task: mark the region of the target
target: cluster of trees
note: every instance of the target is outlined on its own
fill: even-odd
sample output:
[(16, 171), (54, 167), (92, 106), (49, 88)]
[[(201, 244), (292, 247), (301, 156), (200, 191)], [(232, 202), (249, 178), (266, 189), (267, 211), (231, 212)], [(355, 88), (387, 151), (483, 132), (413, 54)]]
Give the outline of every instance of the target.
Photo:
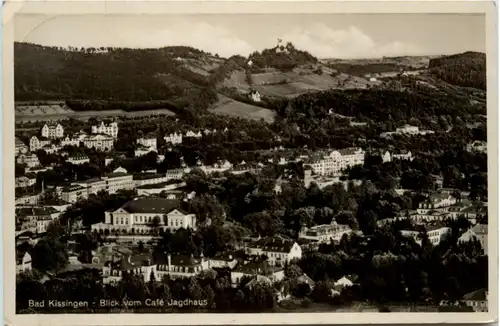
[(441, 79), (449, 83), (460, 86), (476, 88), (486, 90), (486, 86), (487, 82), (486, 77), (486, 54), (475, 52), (465, 52), (465, 53), (431, 59), (429, 63), (429, 69), (432, 74)]
[(264, 68), (270, 67), (286, 71), (305, 64), (316, 63), (318, 59), (306, 51), (302, 51), (295, 48), (292, 43), (289, 42), (285, 45), (280, 45), (273, 48), (263, 50), (262, 52), (254, 52), (249, 57), (255, 67)]

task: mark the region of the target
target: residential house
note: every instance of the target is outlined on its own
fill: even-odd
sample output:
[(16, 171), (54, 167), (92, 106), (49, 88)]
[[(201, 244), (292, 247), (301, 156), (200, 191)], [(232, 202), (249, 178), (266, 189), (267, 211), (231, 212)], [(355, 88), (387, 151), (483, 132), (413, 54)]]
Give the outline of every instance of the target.
[(466, 306), (471, 307), (474, 311), (475, 312), (488, 312), (488, 293), (487, 289), (480, 289), (464, 295), (463, 300), (465, 302)]
[[(447, 238), (451, 233), (451, 228), (438, 225), (426, 225), (425, 228), (430, 243), (434, 246), (438, 245), (441, 241)], [(406, 237), (410, 237), (414, 239), (417, 244), (422, 245), (422, 232), (414, 230), (401, 230), (401, 234)]]
[(265, 237), (249, 245), (246, 252), (250, 255), (259, 256), (266, 256), (268, 261), (271, 266), (283, 266), (291, 261), (300, 259), (302, 256), (302, 249), (295, 241), (278, 237)]
[(52, 122), (50, 122), (45, 124), (42, 128), (41, 132), (41, 136), (47, 138), (51, 139), (55, 139), (62, 138), (64, 135), (64, 129), (62, 125), (58, 123)]
[(347, 149), (335, 150), (328, 155), (320, 159), (310, 161), (305, 163), (303, 167), (310, 166), (315, 173), (319, 175), (326, 176), (324, 175), (333, 176), (339, 175), (343, 171), (348, 168), (358, 165), (364, 164), (365, 151), (360, 148), (345, 148)]
[(31, 255), (27, 252), (19, 251), (21, 252), (16, 252), (16, 273), (18, 274), (24, 272), (31, 271), (32, 269), (32, 259)]
[(30, 139), (29, 148), (31, 152), (35, 152), (43, 148), (44, 146), (49, 145), (53, 142), (50, 139), (43, 137), (32, 136)]
[(483, 254), (488, 254), (488, 225), (484, 224), (477, 224), (471, 228), (461, 235), (458, 241), (461, 242), (466, 242), (476, 240), (480, 242), (483, 249)]
[(432, 210), (438, 210), (449, 207), (457, 203), (457, 199), (450, 194), (445, 192), (436, 193), (431, 195), (424, 201), (419, 204), (417, 211), (420, 214), (425, 214)]
[(136, 142), (137, 142), (138, 145), (141, 145), (148, 148), (154, 148), (155, 152), (157, 149), (157, 139), (155, 134), (149, 134), (145, 136), (138, 138)]
[(149, 282), (151, 279), (151, 275), (155, 275), (156, 280), (156, 265), (153, 261), (152, 255), (148, 253), (144, 254), (136, 255), (131, 255), (124, 257), (115, 257), (114, 260), (106, 262), (102, 268), (103, 284), (113, 284), (121, 280), (125, 273), (129, 273), (141, 276), (145, 282)]
[(244, 262), (236, 266), (231, 272), (231, 282), (233, 286), (237, 286), (245, 277), (249, 277), (253, 278), (259, 275), (267, 277), (273, 283), (283, 280), (285, 276), (283, 267), (275, 266), (270, 265), (267, 261), (253, 260), (255, 261)]
[(111, 136), (104, 134), (94, 134), (85, 138), (83, 141), (84, 146), (88, 148), (93, 148), (99, 151), (107, 151), (112, 149), (113, 147), (114, 142), (114, 138)]
[(347, 225), (337, 224), (334, 219), (331, 224), (317, 225), (310, 228), (302, 228), (299, 234), (299, 238), (307, 239), (315, 241), (319, 243), (329, 243), (332, 241), (339, 242), (344, 234), (348, 234), (352, 232), (351, 228)]
[(20, 154), (25, 154), (27, 153), (29, 149), (28, 146), (17, 137), (15, 137), (15, 156), (17, 156)]
[(42, 147), (42, 149), (45, 153), (50, 154), (54, 154), (58, 153), (61, 149), (61, 146), (57, 145), (53, 143), (49, 144), (48, 144)]
[(196, 229), (196, 216), (186, 211), (182, 207), (182, 202), (178, 200), (173, 200), (161, 198), (138, 198), (128, 202), (118, 209), (105, 212), (105, 223), (92, 224), (92, 229), (100, 232), (118, 230), (124, 232), (141, 234), (149, 234), (152, 229), (152, 224), (156, 218), (158, 223), (157, 227), (161, 229), (174, 231), (181, 228), (188, 229), (186, 228)]
[(229, 252), (213, 257), (209, 258), (208, 259), (208, 264), (209, 268), (225, 268), (234, 269), (238, 263), (238, 261), (236, 258), (239, 253)]
[(183, 143), (182, 142), (183, 137), (182, 133), (172, 133), (170, 134), (166, 135), (165, 134), (164, 139), (166, 143), (170, 143), (174, 145)]
[(207, 259), (203, 257), (197, 257), (182, 255), (175, 255), (167, 254), (159, 257), (156, 262), (157, 264), (157, 274), (160, 281), (163, 277), (167, 276), (172, 279), (181, 278), (187, 278), (195, 276), (205, 270), (209, 269), (209, 264)]
[(392, 155), (392, 159), (395, 160), (407, 160), (412, 161), (413, 159), (413, 157), (411, 151), (408, 151), (404, 150), (398, 153), (393, 153)]
[(202, 135), (201, 131), (196, 132), (192, 131), (187, 131), (185, 135), (186, 138), (201, 138), (202, 136)]
[(116, 122), (112, 122), (108, 124), (105, 124), (102, 120), (101, 123), (97, 125), (92, 126), (91, 129), (91, 133), (94, 134), (102, 134), (107, 135), (113, 138), (117, 138), (118, 134), (118, 123)]
[(71, 156), (66, 159), (66, 162), (71, 163), (75, 165), (80, 165), (85, 163), (89, 163), (90, 161), (89, 157), (86, 155), (74, 155), (76, 156)]

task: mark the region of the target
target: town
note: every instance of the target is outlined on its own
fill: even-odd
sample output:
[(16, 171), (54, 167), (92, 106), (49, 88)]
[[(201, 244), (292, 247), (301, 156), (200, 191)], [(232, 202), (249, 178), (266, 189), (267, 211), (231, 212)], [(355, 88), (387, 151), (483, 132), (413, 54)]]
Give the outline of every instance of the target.
[[(206, 305), (193, 307), (111, 306), (101, 307), (83, 306), (86, 312), (141, 311), (274, 311), (305, 311), (311, 307), (325, 306), (332, 310), (359, 305), (363, 311), (386, 311), (394, 302), (407, 308), (423, 306), (430, 311), (487, 311), (487, 293), (488, 212), (486, 182), (486, 141), (476, 136), (446, 143), (440, 151), (432, 151), (437, 136), (450, 137), (448, 125), (424, 131), (407, 123), (395, 128), (397, 132), (381, 132), (378, 144), (368, 144), (360, 135), (373, 135), (373, 123), (345, 126), (336, 130), (348, 129), (359, 139), (350, 144), (315, 146), (268, 127), (262, 122), (210, 115), (188, 122), (170, 116), (91, 118), (87, 120), (66, 119), (17, 123), (15, 145), (15, 204), (18, 312), (52, 312), (50, 305), (35, 309), (22, 298), (70, 300), (150, 300), (206, 300)], [(389, 135), (399, 140), (390, 144)], [(398, 150), (397, 142), (406, 144)]]

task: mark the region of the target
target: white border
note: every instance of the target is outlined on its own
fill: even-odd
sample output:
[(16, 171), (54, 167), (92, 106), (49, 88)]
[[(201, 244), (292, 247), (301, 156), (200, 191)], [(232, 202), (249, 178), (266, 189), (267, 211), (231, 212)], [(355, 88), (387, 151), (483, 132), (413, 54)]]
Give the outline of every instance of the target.
[[(88, 2), (64, 1), (24, 2), (20, 0), (14, 0), (4, 5), (3, 12), (3, 156), (3, 170), (4, 284), (4, 293), (5, 325), (142, 325), (147, 321), (147, 325), (207, 325), (230, 324), (351, 324), (392, 323), (402, 324), (419, 323), (474, 323), (496, 321), (498, 314), (498, 236), (498, 176), (498, 124), (498, 75), (497, 24), (494, 3), (481, 1), (467, 2), (444, 1), (438, 2), (423, 1), (417, 2), (376, 1), (366, 2), (349, 1), (345, 2), (329, 2), (297, 1), (289, 2), (279, 1), (273, 2), (243, 1), (198, 2), (128, 1), (113, 0)], [(16, 14), (31, 14), (61, 15), (72, 14), (160, 14), (233, 13), (370, 13), (485, 13), (487, 24), (488, 118), (488, 140), (489, 230), (489, 290), (489, 313), (302, 313), (236, 314), (92, 314), (24, 315), (15, 315), (15, 264), (14, 215), (14, 198), (12, 189), (14, 184), (14, 138), (13, 31), (13, 20)]]

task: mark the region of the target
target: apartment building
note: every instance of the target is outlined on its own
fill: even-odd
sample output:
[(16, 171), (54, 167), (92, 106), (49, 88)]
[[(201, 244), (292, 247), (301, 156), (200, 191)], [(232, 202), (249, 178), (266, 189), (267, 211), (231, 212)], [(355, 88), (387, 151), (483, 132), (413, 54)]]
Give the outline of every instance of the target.
[(320, 159), (305, 163), (304, 167), (310, 166), (314, 172), (319, 175), (323, 175), (334, 176), (339, 174), (346, 169), (355, 166), (364, 164), (365, 151), (360, 148), (345, 148), (347, 149), (335, 150), (328, 155)]
[(118, 134), (118, 130), (119, 130), (117, 122), (112, 122), (108, 124), (105, 124), (102, 120), (101, 123), (97, 125), (92, 126), (91, 129), (91, 133), (94, 134), (102, 134), (107, 135), (113, 138), (117, 138)]
[(111, 136), (104, 134), (95, 134), (87, 137), (83, 139), (83, 143), (85, 147), (89, 148), (93, 148), (99, 151), (107, 151), (112, 149), (114, 144), (114, 138)]
[(53, 139), (58, 139), (63, 137), (64, 135), (64, 129), (62, 125), (58, 123), (52, 122), (50, 122), (43, 125), (41, 132), (41, 136), (46, 138)]
[(170, 143), (174, 145), (179, 144), (181, 144), (183, 140), (183, 136), (182, 133), (172, 133), (167, 135), (166, 136), (165, 134), (164, 139), (166, 143)]
[(249, 245), (247, 249), (247, 254), (255, 256), (266, 256), (270, 265), (273, 266), (284, 266), (286, 261), (288, 263), (294, 260), (299, 260), (302, 256), (302, 249), (295, 241), (278, 237), (265, 237)]
[(53, 142), (50, 139), (43, 137), (32, 136), (30, 139), (29, 148), (31, 152), (35, 152), (43, 148), (44, 146), (49, 145)]

